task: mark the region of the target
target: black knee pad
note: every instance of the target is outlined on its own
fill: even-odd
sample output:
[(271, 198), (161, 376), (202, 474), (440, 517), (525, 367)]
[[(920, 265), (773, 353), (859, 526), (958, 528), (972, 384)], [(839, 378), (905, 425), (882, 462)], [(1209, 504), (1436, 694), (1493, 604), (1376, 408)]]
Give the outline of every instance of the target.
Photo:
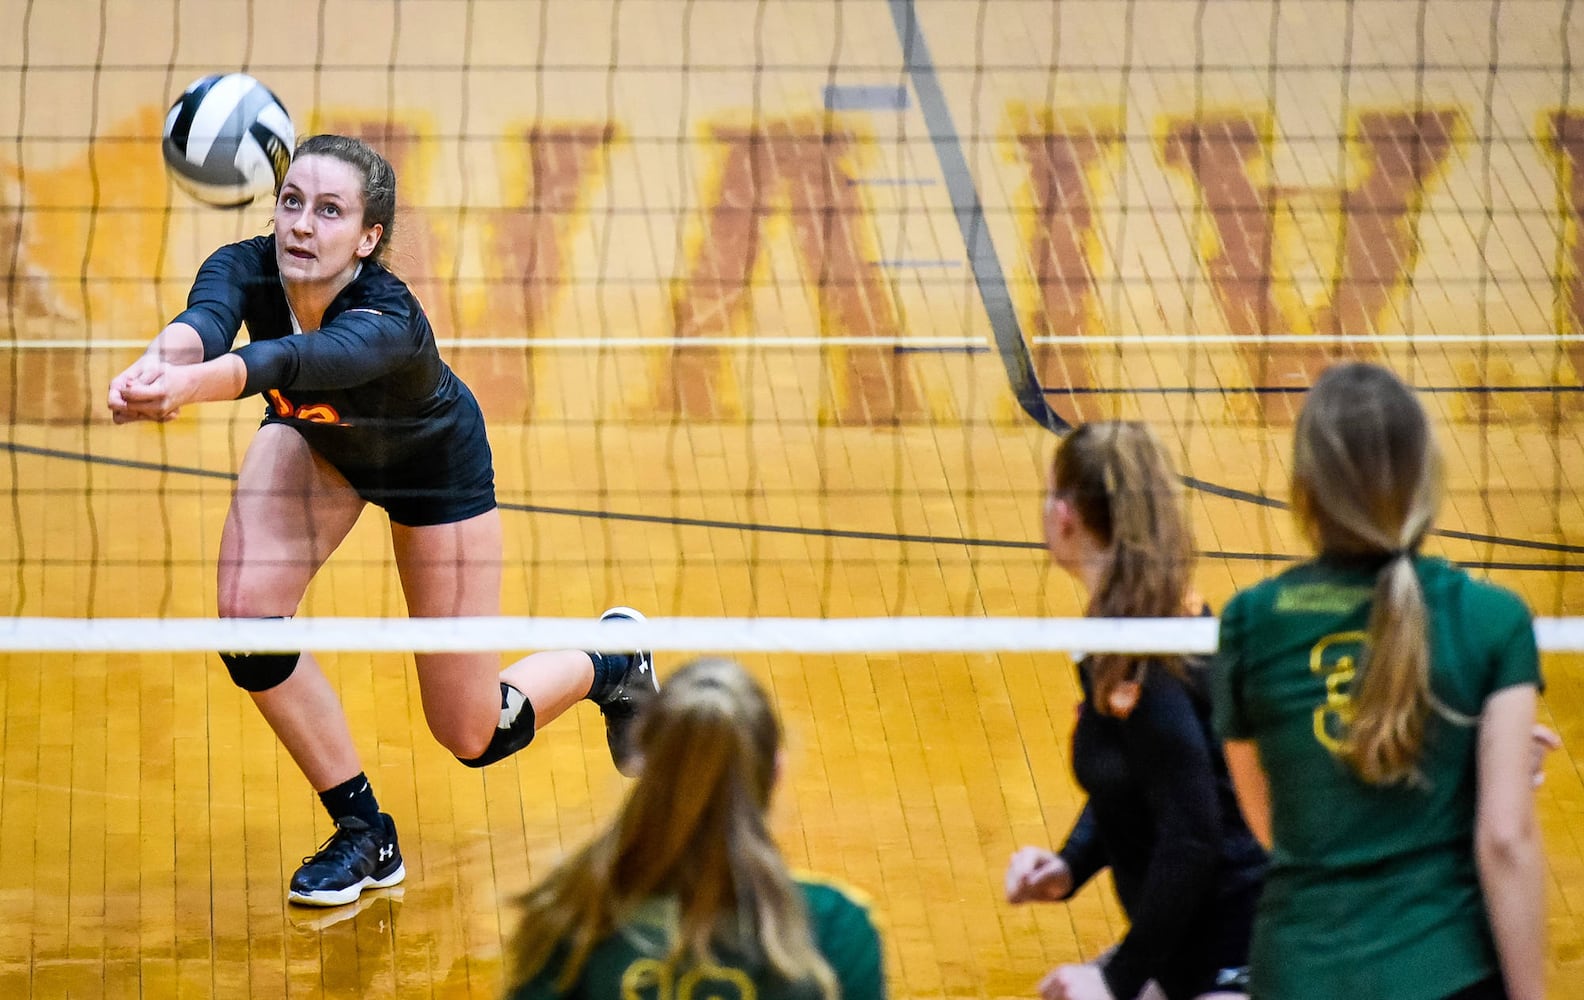
[(235, 684), (248, 692), (259, 693), (272, 689), (287, 680), (296, 667), (300, 653), (275, 653), (271, 652), (238, 654), (223, 652), (219, 654)]
[[(516, 714), (508, 726), (496, 728), (486, 749), (479, 757), (469, 759), (457, 758), (461, 763), (469, 767), (480, 768), (504, 759), (525, 747), (534, 739), (536, 719), (532, 704), (519, 694), (521, 701)], [(502, 682), (503, 708), (506, 703), (508, 693), (518, 693)]]

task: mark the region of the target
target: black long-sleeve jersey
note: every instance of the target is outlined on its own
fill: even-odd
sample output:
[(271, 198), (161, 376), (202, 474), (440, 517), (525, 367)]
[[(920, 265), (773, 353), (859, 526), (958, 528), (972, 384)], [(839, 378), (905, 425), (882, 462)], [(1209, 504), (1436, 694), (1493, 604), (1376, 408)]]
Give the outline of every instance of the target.
[(433, 332), (418, 301), (403, 282), (380, 265), (365, 262), (354, 279), (326, 309), (319, 331), (298, 336), (281, 279), (272, 235), (223, 246), (206, 260), (194, 281), (186, 309), (174, 319), (198, 330), (206, 361), (230, 351), (242, 323), (248, 327), (250, 343), (236, 350), (247, 371), (243, 396), (264, 392), (270, 404), (268, 418), (292, 422), (321, 454), (339, 468), (370, 469), (400, 464), (448, 445), (456, 420), (475, 420), (476, 402), (440, 357)]
[(242, 396), (264, 392), (269, 405), (263, 420), (290, 424), (367, 499), (388, 509), (393, 519), (408, 525), (452, 523), (494, 507), (492, 462), (481, 410), (471, 392), (440, 358), (433, 331), (422, 308), (405, 283), (378, 264), (367, 262), (328, 306), (317, 331), (300, 333), (287, 300), (277, 261), (275, 236), (264, 236), (221, 247), (199, 268), (184, 311), (174, 319), (198, 331), (207, 361), (231, 351), (241, 325), (246, 324), (251, 342), (235, 350), (247, 369)]
[(1099, 713), (1084, 665), (1078, 668), (1085, 697), (1073, 735), (1072, 762), (1077, 780), (1089, 799), (1060, 853), (1072, 871), (1074, 892), (1103, 867), (1110, 867), (1118, 896), (1132, 926), (1104, 965), (1104, 977), (1119, 1000), (1132, 999), (1149, 979), (1176, 979), (1184, 963), (1219, 961), (1198, 945), (1213, 925), (1230, 920), (1244, 937), (1237, 945), (1246, 952), (1250, 912), (1220, 915), (1221, 906), (1248, 907), (1263, 880), (1266, 856), (1244, 822), (1219, 743), (1211, 731), (1206, 669), (1199, 661), (1188, 661), (1188, 684), (1157, 664), (1146, 671), (1136, 706), (1125, 719)]

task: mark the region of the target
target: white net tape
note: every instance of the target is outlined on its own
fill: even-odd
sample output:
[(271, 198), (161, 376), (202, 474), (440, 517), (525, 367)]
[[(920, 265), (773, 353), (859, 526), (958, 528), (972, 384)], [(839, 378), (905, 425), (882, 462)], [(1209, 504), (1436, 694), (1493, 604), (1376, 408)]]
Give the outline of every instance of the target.
[[(0, 650), (46, 652), (251, 652), (276, 650), (438, 652), (554, 649), (623, 650), (822, 653), (907, 652), (1149, 652), (1206, 653), (1216, 649), (1218, 622), (1211, 618), (1140, 619), (967, 617), (814, 618), (654, 618), (641, 622), (580, 619), (489, 617), (430, 619), (346, 618), (332, 617), (287, 620), (110, 618), (0, 618)], [(1537, 642), (1544, 652), (1584, 652), (1584, 618), (1541, 618), (1536, 621)]]

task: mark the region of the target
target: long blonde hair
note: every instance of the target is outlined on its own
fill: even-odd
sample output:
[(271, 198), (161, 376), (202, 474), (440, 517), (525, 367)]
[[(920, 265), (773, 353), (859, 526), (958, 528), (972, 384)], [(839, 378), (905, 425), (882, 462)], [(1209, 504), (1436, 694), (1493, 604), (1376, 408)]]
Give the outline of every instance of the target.
[(558, 990), (573, 987), (594, 948), (650, 898), (675, 898), (680, 921), (670, 957), (713, 963), (716, 945), (724, 945), (791, 982), (814, 982), (824, 997), (835, 999), (839, 992), (832, 969), (814, 946), (802, 898), (769, 834), (765, 819), (781, 742), (781, 727), (762, 688), (736, 662), (705, 658), (677, 670), (638, 723), (638, 747), (646, 763), (612, 825), (520, 899), (522, 915), (509, 952), (517, 985), (541, 973), (560, 950), (564, 956), (556, 979)]
[[(1099, 617), (1174, 617), (1184, 614), (1196, 556), (1194, 537), (1181, 503), (1181, 485), (1169, 454), (1148, 425), (1134, 421), (1107, 421), (1082, 424), (1067, 435), (1052, 458), (1052, 482), (1055, 494), (1072, 504), (1085, 528), (1108, 549), (1107, 568), (1089, 603), (1088, 614)], [(1113, 698), (1126, 682), (1141, 682), (1146, 659), (1111, 653), (1090, 658), (1090, 676), (1096, 707), (1105, 714), (1124, 714), (1132, 708), (1127, 698)], [(1150, 657), (1180, 675), (1183, 668), (1181, 657)]]
[(1339, 755), (1361, 779), (1376, 786), (1414, 780), (1423, 743), (1426, 714), (1432, 704), (1429, 686), (1429, 646), (1426, 604), (1412, 558), (1432, 524), (1442, 496), (1440, 456), (1423, 410), (1412, 391), (1391, 372), (1374, 364), (1344, 363), (1326, 370), (1311, 389), (1296, 426), (1292, 484), (1293, 512), (1315, 547), (1323, 554), (1387, 557), (1376, 582), (1365, 653), (1356, 675), (1353, 716)]

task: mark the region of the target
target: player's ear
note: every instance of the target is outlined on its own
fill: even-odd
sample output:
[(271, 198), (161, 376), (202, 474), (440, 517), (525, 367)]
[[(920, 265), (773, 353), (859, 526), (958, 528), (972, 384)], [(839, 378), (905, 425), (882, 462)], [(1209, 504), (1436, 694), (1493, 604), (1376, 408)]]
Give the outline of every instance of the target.
[(1068, 498), (1053, 492), (1048, 492), (1045, 497), (1044, 508), (1045, 525), (1048, 537), (1064, 537), (1070, 534), (1078, 522), (1076, 510)]
[(1065, 496), (1057, 498), (1056, 503), (1058, 514), (1067, 530), (1072, 531), (1080, 529), (1083, 524), (1082, 519), (1076, 507), (1070, 498)]
[(359, 258), (366, 258), (372, 254), (378, 245), (383, 235), (383, 224), (375, 224), (365, 230), (356, 252)]

